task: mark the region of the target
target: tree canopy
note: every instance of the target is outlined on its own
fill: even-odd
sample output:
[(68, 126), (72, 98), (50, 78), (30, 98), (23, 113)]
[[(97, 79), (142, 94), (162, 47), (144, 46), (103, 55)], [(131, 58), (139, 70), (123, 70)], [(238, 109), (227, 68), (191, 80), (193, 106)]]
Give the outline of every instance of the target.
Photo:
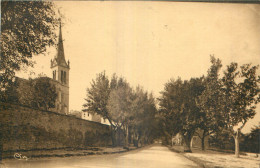
[(191, 151), (190, 146), (190, 142), (196, 130), (199, 126), (200, 122), (200, 110), (196, 104), (196, 98), (202, 94), (204, 87), (200, 78), (192, 78), (188, 81), (182, 81), (180, 78), (176, 80), (171, 80), (165, 84), (164, 92), (161, 92), (161, 96), (159, 99), (160, 110), (160, 114), (164, 116), (164, 120), (166, 127), (166, 131), (170, 136), (180, 133), (184, 138), (185, 143), (187, 148), (184, 150)]
[(253, 118), (255, 115), (256, 104), (259, 102), (259, 92), (260, 94), (259, 85), (260, 81), (259, 76), (257, 78), (256, 72), (259, 66), (253, 66), (250, 64), (245, 64), (239, 67), (237, 63), (233, 62), (228, 65), (225, 70), (222, 78), (219, 77), (219, 71), (222, 66), (221, 61), (211, 56), (212, 65), (209, 70), (205, 82), (205, 89), (201, 96), (200, 96), (198, 100), (198, 104), (200, 108), (205, 115), (204, 123), (203, 128), (208, 131), (223, 132), (227, 133), (234, 138), (235, 142), (235, 152), (237, 157), (239, 157), (239, 138), (241, 131), (249, 119)]
[(112, 84), (109, 80), (108, 77), (105, 72), (100, 72), (102, 73), (97, 74), (95, 81), (94, 78), (91, 83), (91, 87), (86, 89), (86, 97), (85, 99), (86, 103), (82, 105), (84, 107), (83, 111), (87, 111), (91, 113), (95, 113), (100, 115), (105, 118), (103, 119), (108, 119), (111, 125), (113, 125), (112, 121), (107, 109), (107, 105), (111, 88)]
[(227, 66), (226, 70), (224, 71), (224, 75), (222, 79), (223, 85), (223, 89), (222, 87), (224, 97), (222, 114), (224, 123), (224, 129), (230, 133), (234, 137), (235, 143), (235, 153), (238, 158), (239, 156), (239, 138), (241, 131), (249, 119), (253, 118), (255, 115), (256, 104), (259, 103), (259, 96), (260, 91), (259, 87), (260, 81), (260, 77), (256, 75), (256, 71), (259, 66), (253, 66), (250, 64), (245, 64), (241, 66), (239, 71), (238, 67), (238, 63), (232, 63)]
[(161, 92), (161, 97), (159, 98), (160, 112), (164, 122), (164, 128), (166, 135), (171, 136), (179, 132), (184, 138), (185, 143), (189, 150), (190, 141), (195, 131), (199, 129), (203, 130), (202, 142), (204, 142), (204, 137), (212, 133), (219, 134), (228, 134), (234, 138), (235, 142), (235, 151), (237, 158), (239, 155), (239, 137), (241, 130), (245, 125), (249, 119), (253, 118), (255, 115), (256, 104), (259, 103), (260, 97), (260, 91), (259, 87), (260, 81), (260, 76), (257, 76), (257, 70), (259, 66), (254, 66), (250, 64), (245, 64), (239, 67), (237, 63), (233, 62), (227, 65), (222, 77), (220, 77), (220, 72), (222, 65), (221, 60), (217, 59), (213, 56), (211, 56), (211, 67), (209, 68), (207, 76), (199, 78), (192, 78), (186, 81), (182, 81), (180, 78), (177, 80), (171, 80), (167, 83), (165, 85), (164, 91)]
[(31, 60), (32, 56), (44, 53), (46, 51), (46, 47), (49, 46), (54, 45), (56, 37), (55, 29), (58, 24), (58, 20), (57, 15), (55, 11), (53, 3), (49, 1), (1, 1), (1, 48), (0, 71), (0, 91), (4, 91), (10, 84), (14, 82), (15, 72), (21, 70), (22, 67), (33, 66), (33, 62)]
[(26, 80), (26, 79), (17, 78), (12, 86), (7, 88), (6, 95), (5, 97), (1, 99), (1, 101), (6, 102), (12, 103), (19, 104), (43, 110), (50, 110), (50, 108), (54, 108), (57, 96), (57, 91), (55, 85), (53, 84), (51, 79), (47, 77), (38, 77), (38, 78)]
[(223, 120), (221, 120), (222, 117), (221, 112), (223, 111), (222, 104), (223, 100), (222, 89), (221, 91), (222, 85), (221, 80), (219, 76), (220, 74), (220, 70), (222, 66), (221, 60), (217, 59), (213, 56), (211, 56), (210, 59), (211, 63), (211, 67), (209, 69), (206, 77), (203, 77), (203, 84), (205, 89), (204, 90), (200, 96), (195, 100), (197, 104), (200, 109), (201, 117), (200, 128), (203, 132), (202, 137), (198, 134), (202, 141), (202, 148), (204, 148), (204, 144), (203, 142), (205, 137), (209, 135), (218, 131), (220, 131), (224, 124)]
[(154, 99), (152, 95), (145, 91), (140, 87), (133, 89), (127, 81), (123, 77), (119, 77), (115, 74), (109, 79), (105, 72), (102, 72), (97, 75), (96, 79), (91, 81), (91, 87), (87, 89), (86, 102), (83, 106), (85, 111), (92, 113), (98, 114), (104, 118), (109, 120), (112, 128), (112, 138), (114, 145), (121, 144), (120, 136), (121, 136), (120, 132), (123, 132), (125, 141), (124, 145), (128, 147), (128, 142), (136, 141), (137, 145), (139, 141), (142, 143), (147, 143), (152, 141), (155, 136), (152, 132), (154, 124), (156, 124), (155, 120), (155, 116), (157, 111)]

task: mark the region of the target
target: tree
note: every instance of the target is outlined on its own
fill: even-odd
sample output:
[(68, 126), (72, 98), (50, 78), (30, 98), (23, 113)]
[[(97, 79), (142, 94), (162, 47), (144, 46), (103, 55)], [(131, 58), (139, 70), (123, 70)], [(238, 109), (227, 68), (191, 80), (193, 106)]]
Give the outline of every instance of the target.
[(55, 103), (57, 98), (57, 93), (55, 85), (53, 83), (52, 79), (51, 79), (47, 77), (40, 77), (33, 79), (29, 78), (29, 80), (24, 79), (16, 77), (15, 80), (14, 84), (10, 87), (7, 88), (6, 92), (6, 96), (1, 99), (2, 102), (6, 102), (10, 103), (19, 104), (43, 110), (48, 110), (55, 107)]
[(52, 84), (51, 79), (47, 77), (38, 77), (40, 78), (26, 80), (22, 80), (19, 83), (17, 90), (18, 95), (19, 103), (25, 105), (35, 108), (43, 110), (48, 110), (55, 107), (55, 103), (57, 98), (57, 93), (56, 88), (54, 84)]
[(178, 111), (180, 111), (180, 108), (178, 108), (181, 103), (176, 99), (177, 94), (178, 96), (178, 90), (179, 92), (182, 84), (182, 80), (180, 78), (177, 80), (172, 79), (167, 83), (165, 85), (164, 90), (165, 91), (161, 92), (161, 96), (162, 97), (158, 98), (160, 107), (159, 110), (160, 115), (162, 120), (162, 123), (164, 134), (172, 139), (174, 135), (178, 133), (179, 129), (179, 125), (176, 125), (176, 122), (172, 122), (177, 119), (176, 118), (175, 112)]
[[(87, 89), (87, 94), (86, 103), (82, 106), (84, 106), (84, 111), (87, 111), (91, 113), (99, 114), (110, 122), (111, 128), (112, 139), (113, 145), (120, 145), (121, 141), (120, 137), (121, 133), (119, 132), (124, 132), (124, 139), (126, 148), (129, 143), (129, 139), (131, 143), (132, 142), (130, 138), (134, 137), (138, 141), (142, 139), (144, 144), (151, 140), (151, 137), (154, 136), (152, 132), (154, 125), (155, 115), (157, 111), (155, 104), (154, 99), (152, 95), (148, 96), (148, 93), (143, 91), (140, 86), (134, 90), (130, 85), (123, 77), (119, 77), (115, 74), (111, 77), (110, 81), (107, 75), (103, 72), (97, 75), (96, 79), (91, 81), (91, 87)], [(118, 134), (116, 139), (116, 133)], [(128, 136), (131, 133), (132, 136)]]
[(135, 137), (139, 137), (135, 140), (137, 140), (137, 145), (141, 140), (141, 145), (145, 144), (150, 143), (152, 142), (154, 138), (158, 136), (158, 121), (156, 117), (157, 111), (155, 103), (155, 100), (152, 94), (147, 92), (143, 91), (143, 89), (139, 87), (136, 88), (135, 94), (136, 96), (134, 108), (135, 107), (137, 108), (134, 111), (133, 118), (131, 121), (131, 125), (134, 130), (134, 133)]
[[(108, 111), (115, 126), (118, 131), (118, 135), (120, 135), (120, 130), (123, 128), (125, 136), (125, 146), (128, 146), (129, 124), (130, 117), (131, 117), (133, 113), (130, 112), (132, 112), (131, 108), (133, 99), (132, 92), (132, 90), (129, 85), (125, 82), (126, 83), (122, 86), (117, 87), (117, 88), (112, 90), (109, 97), (107, 107)], [(120, 139), (119, 138), (118, 144), (120, 143)]]
[(157, 114), (157, 110), (155, 106), (155, 101), (153, 95), (148, 93), (148, 92), (143, 90), (142, 86), (137, 86), (136, 89), (133, 89), (132, 97), (132, 101), (129, 112), (128, 123), (130, 129), (129, 129), (131, 133), (131, 141), (133, 141), (134, 145), (138, 147), (138, 144), (141, 143), (141, 145), (146, 144), (152, 142), (153, 138), (158, 135), (157, 134), (157, 129), (156, 131), (157, 122), (155, 116)]
[(160, 104), (160, 112), (166, 119), (166, 125), (171, 124), (170, 128), (173, 134), (180, 133), (184, 137), (185, 147), (185, 151), (191, 152), (190, 143), (193, 136), (200, 123), (199, 121), (200, 117), (200, 110), (196, 104), (196, 98), (202, 94), (204, 88), (202, 84), (202, 80), (198, 78), (192, 78), (188, 81), (183, 81), (179, 78), (178, 80), (171, 80), (167, 84), (166, 82), (165, 87), (163, 92), (161, 92), (162, 96), (159, 98)]
[(83, 104), (84, 109), (82, 110), (98, 114), (109, 120), (110, 124), (112, 124), (112, 121), (109, 115), (107, 108), (107, 104), (110, 92), (110, 89), (109, 80), (105, 72), (98, 73), (95, 80), (92, 80), (91, 87), (89, 88), (87, 88), (87, 93), (86, 102), (87, 103)]
[[(260, 77), (257, 78), (256, 73), (258, 66), (251, 66), (251, 64), (245, 64), (241, 66), (239, 71), (237, 63), (231, 63), (224, 72), (224, 76), (221, 78), (219, 78), (219, 71), (222, 65), (220, 60), (213, 57), (211, 57), (212, 66), (210, 68), (207, 76), (205, 80), (205, 89), (201, 96), (198, 98), (197, 103), (200, 108), (203, 115), (203, 123), (201, 124), (201, 128), (207, 131), (223, 133), (224, 132), (229, 133), (229, 135), (233, 137), (235, 141), (235, 155), (239, 158), (239, 137), (241, 133), (241, 130), (249, 119), (254, 117), (256, 105), (259, 101), (259, 87)], [(210, 135), (210, 132), (206, 133)]]
[(87, 92), (85, 100), (87, 102), (82, 106), (84, 107), (83, 111), (88, 111), (88, 112), (97, 114), (108, 120), (112, 128), (111, 130), (112, 138), (112, 142), (114, 146), (116, 145), (114, 132), (116, 128), (110, 115), (107, 108), (108, 101), (111, 90), (117, 87), (118, 87), (119, 83), (118, 79), (116, 75), (113, 75), (113, 76), (110, 83), (108, 77), (105, 72), (98, 73), (95, 80), (92, 80), (90, 88), (87, 88)]
[(56, 35), (55, 33), (55, 29), (58, 24), (58, 19), (55, 12), (53, 3), (45, 1), (1, 1), (1, 48), (0, 71), (0, 87), (2, 92), (5, 91), (8, 86), (14, 82), (15, 71), (19, 71), (22, 67), (33, 66), (33, 62), (30, 60), (33, 55), (41, 54), (45, 52), (47, 47), (55, 44)]
[(41, 77), (33, 80), (34, 92), (34, 98), (33, 102), (35, 107), (41, 109), (45, 110), (49, 110), (50, 108), (54, 108), (57, 97), (57, 93), (55, 85), (52, 82), (51, 84), (51, 79), (47, 77)]
[(212, 64), (208, 71), (208, 72), (207, 76), (203, 79), (203, 84), (205, 88), (202, 94), (196, 100), (197, 104), (200, 109), (201, 116), (200, 123), (200, 129), (203, 131), (202, 135), (197, 135), (201, 138), (202, 146), (202, 150), (204, 150), (204, 141), (205, 137), (215, 132), (219, 131), (220, 127), (223, 127), (223, 120), (221, 120), (222, 114), (223, 108), (222, 110), (223, 95), (221, 91), (222, 85), (222, 83), (219, 77), (219, 72), (222, 66), (221, 61), (213, 56), (211, 56), (211, 62)]
[(224, 75), (222, 79), (223, 85), (223, 89), (222, 87), (224, 97), (224, 101), (222, 102), (224, 110), (222, 114), (224, 123), (224, 129), (231, 135), (232, 135), (235, 141), (235, 153), (236, 157), (239, 157), (239, 138), (241, 131), (249, 119), (253, 118), (255, 115), (256, 104), (260, 101), (260, 94), (259, 96), (260, 90), (259, 86), (260, 80), (260, 75), (257, 79), (256, 71), (258, 68), (258, 66), (253, 66), (250, 64), (245, 64), (240, 67), (240, 70), (238, 70), (238, 63), (231, 63), (224, 72)]

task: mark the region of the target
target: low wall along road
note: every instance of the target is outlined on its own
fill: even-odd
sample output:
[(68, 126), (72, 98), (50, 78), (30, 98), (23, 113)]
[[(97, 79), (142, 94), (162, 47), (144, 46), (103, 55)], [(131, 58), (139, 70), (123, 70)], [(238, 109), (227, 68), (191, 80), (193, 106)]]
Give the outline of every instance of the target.
[(8, 151), (40, 149), (50, 149), (71, 147), (76, 148), (80, 148), (88, 146), (106, 146), (111, 144), (110, 131), (109, 126), (94, 122), (88, 121), (71, 116), (60, 114), (54, 112), (38, 110), (23, 106), (4, 103), (0, 102), (0, 122), (2, 138), (3, 148), (4, 151)]

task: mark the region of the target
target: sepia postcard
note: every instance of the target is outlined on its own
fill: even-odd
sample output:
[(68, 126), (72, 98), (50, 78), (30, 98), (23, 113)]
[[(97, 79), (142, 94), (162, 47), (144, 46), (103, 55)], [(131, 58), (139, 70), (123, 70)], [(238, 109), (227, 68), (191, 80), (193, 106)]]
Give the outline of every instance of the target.
[(260, 43), (260, 4), (256, 1), (206, 1), (202, 2), (164, 1), (1, 1), (1, 45), (0, 80), (0, 168), (182, 168), (208, 167), (259, 168), (260, 164)]

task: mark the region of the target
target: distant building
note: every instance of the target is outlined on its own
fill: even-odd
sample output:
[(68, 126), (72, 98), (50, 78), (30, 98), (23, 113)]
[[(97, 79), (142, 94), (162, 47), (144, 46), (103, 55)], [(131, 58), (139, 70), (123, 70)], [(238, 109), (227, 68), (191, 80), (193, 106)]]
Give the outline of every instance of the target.
[(111, 125), (109, 121), (107, 119), (101, 118), (101, 123), (107, 125)]
[(180, 133), (177, 133), (176, 136), (175, 135), (172, 139), (173, 144), (178, 145), (183, 145), (183, 138)]
[(65, 57), (63, 43), (62, 37), (61, 26), (60, 25), (59, 36), (58, 45), (57, 49), (57, 53), (54, 58), (55, 59), (51, 60), (51, 64), (50, 68), (52, 69), (52, 78), (57, 90), (58, 96), (55, 104), (55, 108), (51, 109), (51, 111), (52, 111), (64, 114), (69, 114), (69, 75), (70, 65), (69, 61), (67, 62), (66, 63)]
[(110, 125), (109, 121), (106, 119), (105, 119), (99, 115), (95, 114), (94, 114), (87, 112), (82, 111), (81, 114), (81, 118), (87, 120), (101, 123), (102, 124)]

